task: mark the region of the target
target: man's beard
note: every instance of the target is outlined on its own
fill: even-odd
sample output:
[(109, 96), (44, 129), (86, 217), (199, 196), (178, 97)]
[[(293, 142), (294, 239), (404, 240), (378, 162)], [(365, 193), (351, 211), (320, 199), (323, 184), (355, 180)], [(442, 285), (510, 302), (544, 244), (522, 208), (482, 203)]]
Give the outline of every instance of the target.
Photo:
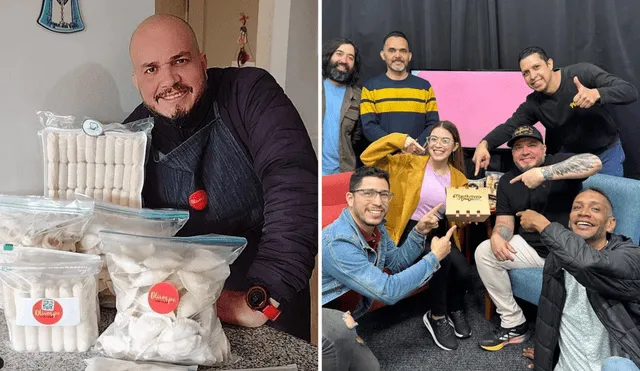
[[(201, 103), (206, 93), (206, 86), (205, 89), (197, 99), (192, 108), (188, 110), (182, 106), (176, 106), (175, 110), (171, 116), (167, 116), (159, 112), (145, 102), (143, 102), (144, 106), (151, 112), (153, 116), (164, 118), (169, 123), (176, 126), (184, 127), (189, 118), (191, 113), (194, 112)], [(192, 93), (194, 88), (180, 83), (176, 83), (170, 88), (154, 96), (154, 100), (156, 103), (165, 96), (179, 92), (187, 92)]]
[(184, 123), (189, 115), (189, 111), (187, 111), (184, 107), (180, 106), (176, 107), (175, 112), (170, 116), (166, 116), (156, 110), (145, 102), (143, 102), (144, 106), (151, 112), (153, 116), (160, 117), (164, 119), (172, 125), (183, 126)]
[[(334, 81), (341, 84), (347, 84), (351, 82), (353, 78), (353, 69), (350, 69), (347, 64), (338, 62), (335, 63), (329, 62), (328, 69), (329, 74), (329, 78)], [(340, 65), (343, 65), (347, 71), (341, 71), (336, 68)]]
[(402, 63), (402, 67), (396, 67), (395, 64), (396, 61), (393, 61), (389, 66), (390, 69), (396, 72), (402, 72), (406, 71), (407, 67), (407, 65), (402, 61), (398, 61)]
[(534, 168), (539, 167), (544, 163), (545, 157), (543, 156), (538, 162), (532, 165), (524, 167), (519, 165), (520, 164), (516, 161), (514, 161), (515, 166), (523, 173), (529, 170)]

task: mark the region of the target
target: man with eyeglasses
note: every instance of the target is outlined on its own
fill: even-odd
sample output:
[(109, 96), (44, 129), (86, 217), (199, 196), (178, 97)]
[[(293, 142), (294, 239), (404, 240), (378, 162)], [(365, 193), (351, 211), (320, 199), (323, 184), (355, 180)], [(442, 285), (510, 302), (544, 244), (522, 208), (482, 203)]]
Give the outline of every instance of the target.
[(420, 143), (424, 143), (432, 125), (439, 121), (439, 115), (435, 95), (430, 83), (426, 80), (413, 75), (409, 72), (408, 65), (412, 58), (407, 37), (401, 31), (394, 31), (385, 36), (382, 50), (380, 55), (387, 65), (387, 72), (372, 78), (364, 84), (362, 91), (360, 110), (364, 134), (369, 141), (373, 142), (391, 133), (404, 133), (415, 139)]
[(541, 133), (534, 127), (526, 125), (517, 128), (507, 145), (512, 148), (512, 155), (516, 168), (503, 175), (499, 181), (497, 193), (496, 222), (490, 239), (481, 243), (475, 251), (475, 259), (479, 275), (501, 318), (500, 328), (487, 333), (480, 339), (479, 344), (484, 350), (495, 351), (502, 349), (505, 345), (521, 343), (529, 339), (528, 325), (524, 315), (514, 298), (508, 271), (516, 268), (543, 267), (549, 251), (537, 233), (528, 232), (520, 223), (520, 212), (530, 209), (539, 213), (552, 222), (556, 222), (563, 226), (567, 226), (573, 200), (582, 188), (582, 181), (600, 170), (602, 163), (598, 156), (591, 154), (572, 155), (563, 153), (547, 156)]
[[(323, 350), (323, 370), (376, 370), (380, 368), (377, 359), (355, 332), (355, 321), (369, 310), (374, 300), (392, 305), (426, 283), (440, 267), (440, 263), (451, 251), (450, 239), (455, 229), (455, 225), (441, 238), (435, 237), (427, 244), (427, 234), (433, 229), (438, 227), (438, 219), (435, 214), (442, 204), (436, 206), (419, 220), (403, 245), (398, 248), (391, 239), (384, 225), (384, 220), (393, 194), (389, 190), (389, 173), (374, 167), (361, 167), (354, 172), (350, 180), (350, 190), (346, 196), (348, 206), (337, 219), (323, 230), (322, 257)], [(332, 309), (339, 298), (351, 289), (362, 296), (351, 314)], [(431, 250), (424, 255), (426, 246)], [(385, 273), (384, 269), (389, 270), (391, 274)]]

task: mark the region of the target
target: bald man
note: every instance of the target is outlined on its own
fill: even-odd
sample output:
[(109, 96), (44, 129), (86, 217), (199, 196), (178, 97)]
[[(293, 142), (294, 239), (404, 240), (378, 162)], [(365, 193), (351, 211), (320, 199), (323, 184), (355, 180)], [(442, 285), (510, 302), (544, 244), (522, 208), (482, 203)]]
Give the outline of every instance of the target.
[(155, 123), (146, 167), (145, 182), (142, 194), (145, 207), (190, 209), (190, 219), (178, 234), (186, 236), (214, 233), (246, 237), (249, 243), (231, 267), (231, 274), (218, 301), (218, 315), (222, 321), (242, 326), (255, 327), (267, 324), (308, 340), (310, 336), (310, 307), (309, 282), (317, 249), (317, 159), (307, 132), (296, 109), (270, 74), (259, 68), (207, 68), (206, 55), (200, 51), (192, 29), (182, 19), (166, 15), (156, 15), (144, 20), (133, 33), (130, 44), (133, 83), (140, 92), (143, 101), (124, 122), (128, 122), (151, 116)]

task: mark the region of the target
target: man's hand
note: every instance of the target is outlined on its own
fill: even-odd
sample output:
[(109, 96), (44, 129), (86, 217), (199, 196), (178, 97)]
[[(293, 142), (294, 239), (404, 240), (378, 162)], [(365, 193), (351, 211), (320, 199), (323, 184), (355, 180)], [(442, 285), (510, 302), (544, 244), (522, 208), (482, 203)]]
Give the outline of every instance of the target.
[(596, 89), (590, 89), (581, 84), (577, 76), (575, 76), (573, 81), (576, 86), (579, 92), (574, 96), (573, 101), (577, 107), (584, 108), (589, 108), (593, 106), (600, 98), (600, 92)]
[(494, 255), (498, 261), (504, 261), (508, 260), (515, 261), (514, 257), (511, 255), (517, 253), (510, 244), (509, 242), (499, 235), (493, 234), (490, 239), (490, 244), (492, 251)]
[(531, 232), (536, 232), (541, 233), (551, 222), (545, 217), (539, 213), (535, 211), (528, 209), (527, 210), (516, 213), (516, 216), (520, 217), (520, 224), (526, 231)]
[(545, 178), (541, 168), (533, 168), (528, 170), (516, 177), (511, 180), (509, 184), (513, 184), (519, 181), (522, 181), (526, 187), (530, 189), (534, 189), (544, 182)]
[(426, 235), (432, 230), (437, 228), (439, 224), (439, 218), (435, 215), (438, 210), (443, 206), (443, 203), (439, 203), (422, 217), (418, 222), (414, 228), (421, 234)]
[(425, 153), (425, 148), (424, 148), (414, 139), (409, 136), (408, 135), (405, 141), (403, 151), (406, 153), (408, 153), (416, 155), (421, 155)]
[[(534, 347), (523, 348), (523, 356), (531, 360), (532, 361), (534, 361)], [(532, 363), (527, 366), (529, 369), (533, 369), (534, 368), (534, 364)]]
[(437, 237), (433, 237), (431, 241), (431, 251), (436, 257), (440, 262), (450, 253), (451, 249), (451, 244), (450, 240), (452, 235), (456, 230), (456, 226), (454, 224), (442, 238)]
[(246, 296), (246, 292), (223, 290), (217, 301), (217, 315), (221, 321), (227, 323), (245, 327), (258, 327), (266, 323), (268, 318), (261, 312), (252, 310), (245, 301)]
[(472, 160), (475, 164), (475, 171), (474, 176), (478, 175), (480, 168), (484, 168), (486, 170), (490, 162), (490, 154), (488, 150), (488, 146), (487, 142), (483, 139), (478, 145), (475, 150), (474, 155)]

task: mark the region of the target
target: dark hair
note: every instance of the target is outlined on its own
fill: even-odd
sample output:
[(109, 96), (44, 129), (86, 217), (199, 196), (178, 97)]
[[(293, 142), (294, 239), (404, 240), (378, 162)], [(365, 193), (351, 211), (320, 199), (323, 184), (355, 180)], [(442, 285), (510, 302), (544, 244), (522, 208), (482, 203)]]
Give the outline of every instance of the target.
[(531, 46), (524, 49), (519, 53), (518, 58), (518, 63), (519, 65), (520, 61), (533, 54), (537, 53), (544, 62), (548, 62), (549, 58), (545, 51), (540, 47), (536, 46)]
[(385, 179), (389, 185), (389, 179), (390, 177), (388, 172), (384, 170), (374, 167), (367, 166), (363, 166), (355, 170), (350, 179), (349, 189), (351, 193), (359, 187), (361, 183), (363, 178), (368, 177), (373, 177)]
[(593, 191), (598, 193), (602, 195), (606, 200), (608, 204), (610, 211), (611, 216), (613, 216), (613, 205), (610, 198), (608, 196), (605, 192), (605, 191), (600, 188), (596, 187), (588, 187), (583, 189), (577, 194), (579, 195), (585, 192), (589, 191)]
[[(465, 172), (464, 157), (462, 148), (461, 139), (457, 127), (450, 121), (444, 120), (446, 121), (441, 121), (431, 127), (431, 129), (429, 132), (429, 137), (435, 128), (442, 128), (450, 132), (453, 138), (454, 142), (459, 144), (459, 148), (449, 156), (448, 162), (453, 165), (453, 167), (461, 172), (466, 175)], [(426, 143), (425, 141), (424, 147), (427, 148), (428, 146), (428, 138)]]
[(323, 79), (329, 78), (329, 73), (328, 69), (331, 58), (335, 52), (341, 45), (348, 44), (353, 46), (355, 54), (354, 65), (352, 71), (352, 78), (347, 83), (347, 85), (354, 85), (358, 82), (359, 78), (360, 66), (360, 54), (358, 49), (356, 45), (350, 39), (346, 38), (336, 38), (326, 42), (323, 46), (322, 51), (322, 75)]
[(400, 31), (392, 31), (385, 36), (383, 41), (383, 45), (382, 47), (384, 51), (384, 46), (388, 38), (389, 39), (391, 37), (399, 37), (405, 39), (407, 42), (407, 46), (410, 51), (409, 43), (408, 39), (404, 33)]

